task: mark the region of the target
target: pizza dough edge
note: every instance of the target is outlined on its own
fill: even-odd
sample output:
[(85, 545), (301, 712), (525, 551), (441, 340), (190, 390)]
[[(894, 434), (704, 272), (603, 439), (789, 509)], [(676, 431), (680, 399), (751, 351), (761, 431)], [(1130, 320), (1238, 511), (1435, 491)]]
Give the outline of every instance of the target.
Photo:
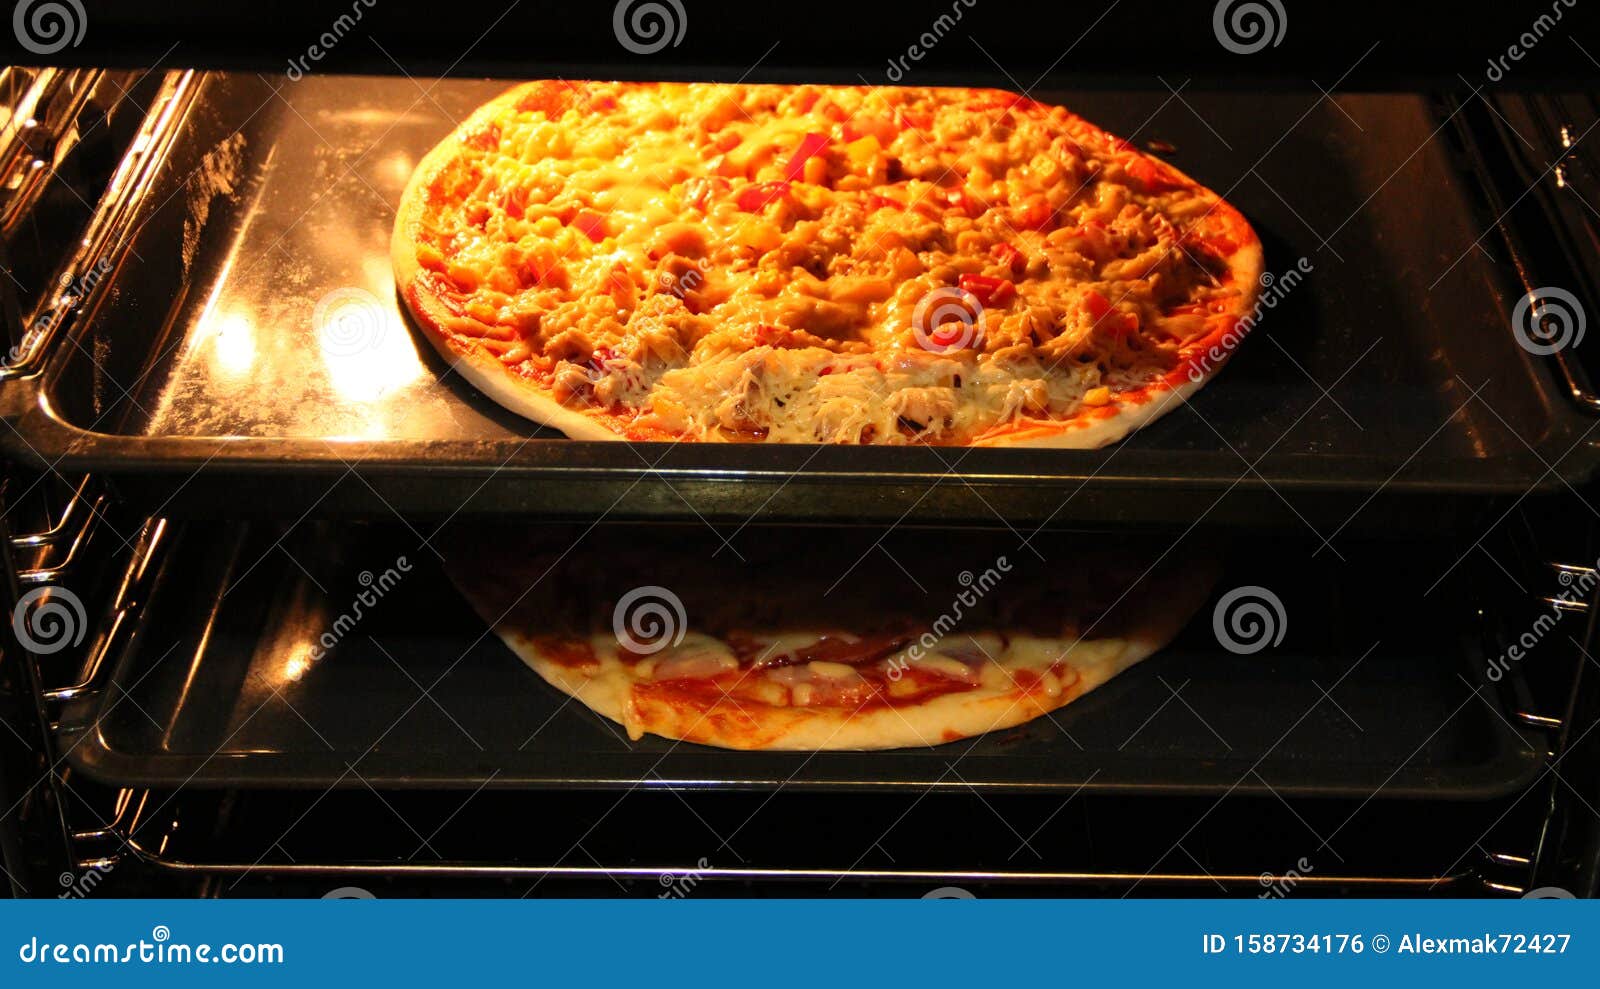
[[(1086, 640), (1095, 647), (1086, 660), (1072, 664), (1080, 679), (1054, 697), (1011, 689), (979, 689), (940, 696), (926, 702), (852, 712), (820, 707), (723, 706), (717, 715), (660, 704), (637, 704), (632, 682), (618, 677), (597, 677), (548, 659), (530, 639), (486, 612), (486, 602), (471, 593), (454, 568), (447, 568), (458, 589), (504, 644), (547, 683), (609, 721), (622, 726), (635, 741), (645, 733), (727, 749), (779, 751), (857, 751), (933, 746), (1008, 728), (1051, 714), (1169, 645), (1196, 614), (1216, 583), (1217, 566), (1206, 560), (1191, 571), (1156, 574), (1128, 607), (1122, 624), (1133, 628), (1119, 635)], [(754, 722), (740, 730), (729, 722)]]
[[(629, 683), (611, 678), (590, 677), (546, 659), (532, 643), (514, 633), (500, 633), (500, 639), (545, 681), (611, 722), (626, 728), (633, 739), (645, 734), (721, 748), (751, 751), (859, 751), (934, 746), (1013, 727), (1049, 714), (1080, 697), (1162, 648), (1166, 642), (1155, 637), (1097, 640), (1099, 644), (1116, 650), (1097, 662), (1076, 667), (1080, 680), (1053, 697), (1040, 693), (984, 689), (942, 695), (924, 703), (872, 708), (854, 712), (831, 708), (772, 708), (764, 705), (718, 702), (716, 714), (636, 701)], [(729, 723), (755, 722), (745, 730), (735, 730)]]

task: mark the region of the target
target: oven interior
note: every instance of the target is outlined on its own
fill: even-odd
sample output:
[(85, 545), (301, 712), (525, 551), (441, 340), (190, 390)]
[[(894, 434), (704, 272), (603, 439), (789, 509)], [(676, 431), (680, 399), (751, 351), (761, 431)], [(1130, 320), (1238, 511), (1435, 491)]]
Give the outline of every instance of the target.
[[(679, 451), (656, 466), (532, 430), (463, 389), (444, 389), (404, 328), (380, 340), (376, 359), (342, 361), (311, 337), (306, 311), (332, 287), (356, 285), (388, 301), (387, 219), (416, 152), (499, 84), (452, 80), (427, 99), (405, 78), (309, 76), (285, 92), (252, 73), (9, 68), (0, 79), (8, 120), (1, 154), (9, 354), (0, 382), (9, 456), (3, 490), (8, 603), (54, 604), (83, 634), (41, 645), (9, 631), (0, 665), (0, 796), (6, 869), (16, 893), (53, 895), (93, 869), (110, 895), (1515, 895), (1552, 887), (1592, 896), (1600, 870), (1594, 629), (1593, 390), (1579, 349), (1535, 359), (1513, 342), (1506, 316), (1529, 285), (1594, 286), (1594, 219), (1538, 179), (1542, 152), (1596, 118), (1594, 98), (1534, 92), (1474, 100), (1427, 93), (1364, 93), (1318, 103), (1281, 151), (1251, 116), (1306, 103), (1305, 93), (1260, 94), (1243, 113), (1235, 94), (1089, 91), (1061, 97), (1111, 130), (1159, 138), (1189, 171), (1226, 159), (1273, 258), (1311, 257), (1324, 273), (1269, 318), (1307, 328), (1245, 348), (1221, 384), (1112, 454), (980, 458), (964, 475), (922, 450), (857, 462), (823, 450), (820, 470), (796, 472), (789, 453)], [(456, 524), (528, 525), (627, 526), (643, 544), (667, 529), (703, 533), (709, 549), (761, 543), (876, 545), (889, 530), (935, 541), (952, 532), (1009, 553), (1031, 544), (1163, 539), (1218, 561), (1217, 588), (1176, 643), (1051, 719), (938, 748), (874, 753), (736, 753), (625, 736), (557, 696), (484, 629), (438, 566)], [(1228, 650), (1213, 622), (1220, 596), (1238, 587), (1270, 588), (1287, 616), (1281, 642), (1251, 655)], [(405, 557), (416, 569), (315, 660), (309, 659), (371, 576)], [(1563, 159), (1562, 182), (1592, 182), (1587, 151)], [(1369, 129), (1417, 155), (1359, 152)], [(879, 560), (908, 595), (931, 591)], [(1416, 195), (1380, 196), (1390, 179)]]

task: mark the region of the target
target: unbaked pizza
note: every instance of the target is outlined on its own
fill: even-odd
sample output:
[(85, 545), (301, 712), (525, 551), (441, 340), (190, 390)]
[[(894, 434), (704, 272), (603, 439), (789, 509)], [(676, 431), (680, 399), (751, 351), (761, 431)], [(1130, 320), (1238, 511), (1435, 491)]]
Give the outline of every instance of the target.
[(1038, 536), (1047, 563), (1027, 549), (995, 557), (990, 536), (956, 532), (895, 534), (878, 543), (812, 534), (763, 537), (738, 560), (728, 551), (713, 557), (698, 531), (597, 527), (576, 542), (565, 528), (536, 527), (511, 537), (503, 530), (455, 534), (441, 541), (454, 584), (508, 647), (549, 684), (620, 727), (633, 740), (648, 734), (735, 749), (818, 750), (931, 746), (1014, 726), (1048, 715), (1164, 647), (1191, 618), (1215, 581), (1207, 564), (1126, 543), (1111, 553)]
[(399, 205), (391, 253), (400, 292), (423, 333), (462, 376), (501, 405), (580, 439), (1094, 447), (1110, 443), (1174, 407), (1218, 371), (1249, 325), (1262, 269), (1261, 242), (1238, 210), (1179, 170), (1063, 109), (1000, 90), (542, 81), (518, 86), (477, 110), (419, 163)]

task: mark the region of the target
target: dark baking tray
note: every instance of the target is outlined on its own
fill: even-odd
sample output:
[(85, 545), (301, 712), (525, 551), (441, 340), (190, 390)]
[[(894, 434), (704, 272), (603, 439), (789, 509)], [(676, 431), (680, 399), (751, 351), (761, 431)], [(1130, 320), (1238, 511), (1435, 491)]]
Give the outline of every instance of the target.
[[(1218, 646), (1209, 602), (1172, 647), (1045, 720), (934, 748), (821, 754), (732, 752), (648, 737), (638, 742), (546, 685), (485, 629), (411, 535), (399, 526), (306, 523), (288, 532), (192, 523), (163, 565), (145, 617), (102, 690), (66, 710), (59, 743), (71, 764), (89, 776), (117, 785), (167, 787), (732, 788), (875, 789), (1162, 793), (1269, 792), (1291, 795), (1483, 798), (1518, 791), (1541, 770), (1540, 746), (1508, 713), (1511, 697), (1484, 683), (1471, 583), (1483, 576), (1467, 567), (1429, 596), (1416, 574), (1442, 571), (1448, 560), (1406, 550), (1415, 572), (1390, 565), (1397, 546), (1290, 571), (1260, 551), (1241, 550), (1217, 587), (1262, 584), (1280, 594), (1288, 620), (1281, 645), (1256, 655), (1235, 655)], [(408, 552), (410, 571), (395, 588), (348, 621), (356, 594)], [(750, 531), (741, 539), (855, 540), (872, 548), (870, 530)], [(888, 579), (915, 593), (912, 580), (880, 559), (868, 561)], [(313, 645), (334, 630), (336, 642), (320, 660), (309, 659)], [(1350, 591), (1345, 572), (1363, 573), (1362, 591)], [(1000, 531), (996, 547), (1015, 545)]]
[[(1509, 325), (1517, 288), (1493, 256), (1493, 229), (1441, 104), (1416, 94), (1212, 93), (1182, 91), (1046, 93), (1120, 134), (1166, 142), (1172, 161), (1234, 200), (1262, 232), (1269, 271), (1280, 275), (1304, 256), (1315, 270), (1268, 314), (1225, 372), (1191, 402), (1120, 445), (1096, 452), (574, 443), (502, 411), (443, 368), (411, 331), (393, 294), (387, 248), (395, 201), (417, 158), (503, 82), (311, 76), (273, 90), (255, 75), (196, 76), (172, 119), (162, 165), (140, 188), (125, 254), (41, 373), (6, 385), (0, 407), (12, 424), (0, 441), (19, 458), (113, 477), (126, 496), (170, 514), (527, 513), (566, 517), (846, 520), (1133, 522), (1310, 523), (1321, 532), (1370, 524), (1454, 527), (1488, 495), (1515, 497), (1586, 480), (1598, 454), (1584, 439), (1595, 423), (1565, 400), (1548, 364), (1517, 347)], [(325, 353), (311, 324), (316, 304), (331, 291), (354, 286), (382, 301), (375, 345), (354, 356)]]

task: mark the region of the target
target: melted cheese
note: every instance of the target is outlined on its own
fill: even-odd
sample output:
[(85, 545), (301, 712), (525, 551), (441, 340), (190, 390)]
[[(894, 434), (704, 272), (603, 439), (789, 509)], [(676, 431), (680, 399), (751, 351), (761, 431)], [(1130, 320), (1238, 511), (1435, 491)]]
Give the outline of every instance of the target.
[[(968, 635), (940, 643), (931, 649), (909, 648), (864, 664), (815, 660), (796, 665), (765, 665), (775, 659), (815, 646), (825, 635), (814, 631), (750, 634), (743, 637), (758, 644), (754, 655), (741, 662), (725, 641), (691, 630), (678, 643), (641, 658), (624, 652), (613, 635), (596, 634), (587, 643), (595, 664), (586, 671), (591, 678), (614, 681), (624, 693), (632, 683), (704, 683), (720, 695), (778, 706), (858, 708), (875, 689), (895, 701), (926, 694), (929, 682), (908, 676), (912, 670), (953, 690), (1011, 691), (1019, 687), (1053, 698), (1083, 677), (1105, 678), (1099, 667), (1115, 661), (1125, 647), (1119, 639), (1089, 640), (1067, 637)], [(831, 631), (827, 639), (853, 641), (855, 636)], [(630, 726), (630, 735), (638, 737), (637, 726)]]
[(457, 301), (505, 364), (575, 408), (598, 410), (685, 438), (847, 443), (959, 442), (1019, 419), (1061, 419), (1157, 379), (1240, 293), (1216, 277), (1217, 261), (1196, 238), (1215, 198), (1068, 113), (991, 91), (875, 88), (536, 83), (459, 137), (459, 153), (437, 176), (419, 240), (419, 260)]

